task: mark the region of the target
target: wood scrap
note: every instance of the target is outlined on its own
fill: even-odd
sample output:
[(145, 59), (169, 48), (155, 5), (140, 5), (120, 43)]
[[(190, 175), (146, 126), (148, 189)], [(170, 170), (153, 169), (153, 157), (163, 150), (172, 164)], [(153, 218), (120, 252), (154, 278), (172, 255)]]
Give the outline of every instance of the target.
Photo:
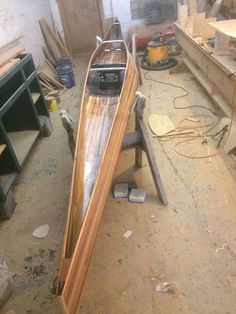
[(53, 64), (46, 58), (45, 60), (46, 62), (53, 72), (57, 73), (55, 68)]
[(40, 81), (44, 89), (44, 92), (45, 96), (50, 95), (51, 96), (53, 92), (55, 96), (53, 97), (55, 98), (63, 94), (66, 90), (66, 88), (59, 82), (55, 79), (44, 72), (42, 71), (41, 70), (38, 74)]
[(226, 35), (225, 34), (218, 31), (216, 31), (215, 41), (215, 45), (214, 50), (215, 48), (215, 52), (219, 53), (220, 52), (229, 51), (230, 47), (230, 37)]
[(15, 48), (11, 49), (2, 54), (0, 54), (0, 66), (4, 66), (6, 64), (11, 60), (14, 59), (20, 55), (18, 54), (20, 54), (25, 50), (22, 48)]
[(209, 23), (217, 21), (216, 20), (216, 18), (207, 18), (206, 20), (205, 18), (204, 24), (202, 36), (203, 41), (207, 41), (207, 40), (215, 37), (215, 29), (210, 26)]
[(46, 59), (47, 59), (52, 63), (55, 68), (57, 64), (57, 63), (53, 56), (51, 55), (49, 51), (46, 47), (42, 47), (42, 49)]
[(7, 72), (11, 69), (19, 62), (20, 62), (21, 59), (19, 58), (15, 58), (17, 59), (13, 59), (9, 61), (4, 65), (0, 67), (0, 77), (4, 76)]
[(45, 79), (49, 82), (56, 86), (60, 89), (66, 89), (59, 81), (55, 80), (55, 79), (44, 72), (41, 72), (40, 75), (40, 77), (44, 77), (44, 79)]

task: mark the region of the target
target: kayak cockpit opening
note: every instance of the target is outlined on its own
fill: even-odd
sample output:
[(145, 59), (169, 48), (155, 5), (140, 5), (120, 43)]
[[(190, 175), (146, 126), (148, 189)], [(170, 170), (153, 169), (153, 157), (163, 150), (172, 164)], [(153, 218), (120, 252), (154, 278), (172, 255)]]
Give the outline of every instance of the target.
[(120, 94), (123, 84), (125, 72), (126, 69), (124, 65), (123, 67), (113, 65), (109, 67), (101, 67), (96, 66), (90, 69), (87, 87), (88, 85), (89, 93), (90, 95), (101, 96), (116, 96)]

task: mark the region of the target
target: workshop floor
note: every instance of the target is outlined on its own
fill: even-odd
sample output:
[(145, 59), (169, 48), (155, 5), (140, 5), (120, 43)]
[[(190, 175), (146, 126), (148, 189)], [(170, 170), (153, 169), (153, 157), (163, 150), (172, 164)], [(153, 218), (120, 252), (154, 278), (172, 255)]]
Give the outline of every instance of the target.
[[(191, 160), (177, 155), (174, 150), (176, 140), (162, 143), (152, 137), (152, 142), (169, 203), (168, 207), (163, 207), (157, 197), (146, 159), (144, 157), (144, 167), (137, 171), (133, 168), (134, 156), (133, 151), (121, 153), (114, 182), (129, 182), (135, 180), (139, 187), (144, 187), (148, 194), (145, 204), (133, 204), (124, 199), (114, 199), (111, 194), (108, 200), (99, 232), (81, 300), (80, 314), (132, 314), (219, 313), (223, 314), (236, 313), (236, 227), (235, 166), (226, 165), (225, 158), (218, 156), (211, 159)], [(18, 314), (45, 313), (60, 313), (57, 302), (52, 293), (53, 282), (57, 274), (66, 216), (71, 177), (72, 161), (65, 132), (61, 125), (59, 111), (51, 115), (54, 129), (52, 137), (39, 139), (16, 182), (13, 191), (18, 204), (13, 216), (9, 221), (0, 223), (0, 253), (5, 259), (14, 276), (14, 293), (1, 312), (6, 313), (9, 309)], [(148, 99), (148, 103), (145, 113), (145, 121), (150, 113), (168, 114), (176, 125), (183, 117), (196, 113), (210, 114), (205, 109), (197, 109), (173, 110), (173, 98), (183, 93), (179, 89), (146, 80), (141, 90)], [(191, 94), (177, 101), (178, 106), (198, 104), (211, 107), (210, 100), (189, 73), (170, 75), (166, 72), (149, 72), (147, 77), (184, 86)], [(70, 90), (62, 97), (61, 107), (66, 110), (77, 120), (79, 106), (78, 102), (88, 59), (88, 56), (81, 56), (76, 75), (78, 79), (77, 87)], [(50, 232), (44, 240), (37, 240), (31, 234), (34, 229), (45, 223), (50, 224)], [(197, 141), (181, 147), (186, 152), (206, 153), (206, 147)], [(161, 282), (169, 282), (172, 286), (171, 291), (161, 293), (154, 290)], [(125, 239), (123, 235), (128, 229), (133, 232), (129, 239)]]

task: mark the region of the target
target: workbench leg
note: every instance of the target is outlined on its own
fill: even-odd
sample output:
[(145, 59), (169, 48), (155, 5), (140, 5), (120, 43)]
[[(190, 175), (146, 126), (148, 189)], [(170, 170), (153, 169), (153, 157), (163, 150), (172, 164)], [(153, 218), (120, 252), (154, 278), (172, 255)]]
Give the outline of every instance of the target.
[(150, 169), (153, 177), (154, 183), (160, 199), (165, 206), (169, 205), (168, 204), (167, 198), (164, 189), (160, 175), (157, 165), (151, 142), (149, 137), (148, 132), (144, 123), (143, 120), (140, 120), (139, 123), (143, 138), (143, 144), (146, 154), (149, 164)]
[(10, 189), (8, 193), (6, 196), (6, 200), (4, 201), (0, 201), (0, 218), (4, 220), (10, 219), (10, 218), (12, 215), (16, 206), (16, 202), (13, 194)]
[(153, 177), (154, 183), (160, 199), (165, 206), (169, 205), (168, 204), (167, 198), (163, 187), (161, 178), (158, 169), (155, 156), (153, 150), (149, 135), (143, 120), (143, 111), (145, 107), (146, 103), (146, 99), (143, 95), (139, 99), (135, 109), (136, 116), (135, 119), (135, 125), (136, 131), (141, 133), (142, 139), (142, 145), (144, 150), (145, 150), (151, 172)]
[[(145, 98), (144, 96), (140, 96), (136, 104), (135, 111), (135, 130), (136, 132), (140, 132), (139, 123), (139, 119), (142, 118), (145, 105)], [(142, 146), (141, 147), (140, 145), (135, 148), (135, 164), (137, 168), (141, 168), (143, 165), (142, 159), (142, 155), (143, 151)]]
[(135, 165), (137, 168), (141, 168), (143, 164), (142, 161), (142, 149), (141, 147), (137, 147), (136, 149), (135, 147)]

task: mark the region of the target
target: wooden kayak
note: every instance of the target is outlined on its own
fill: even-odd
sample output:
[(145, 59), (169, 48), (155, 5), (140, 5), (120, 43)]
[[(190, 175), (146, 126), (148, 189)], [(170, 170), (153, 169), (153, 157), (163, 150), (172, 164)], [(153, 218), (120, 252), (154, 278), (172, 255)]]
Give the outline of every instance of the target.
[(64, 312), (72, 314), (77, 312), (80, 297), (86, 274), (107, 198), (108, 196), (130, 113), (134, 102), (138, 79), (138, 74), (136, 66), (122, 38), (121, 29), (119, 22), (113, 23), (104, 39), (99, 45), (92, 56), (89, 65), (83, 93), (76, 146), (67, 224), (65, 233), (59, 277), (59, 289), (60, 299)]

